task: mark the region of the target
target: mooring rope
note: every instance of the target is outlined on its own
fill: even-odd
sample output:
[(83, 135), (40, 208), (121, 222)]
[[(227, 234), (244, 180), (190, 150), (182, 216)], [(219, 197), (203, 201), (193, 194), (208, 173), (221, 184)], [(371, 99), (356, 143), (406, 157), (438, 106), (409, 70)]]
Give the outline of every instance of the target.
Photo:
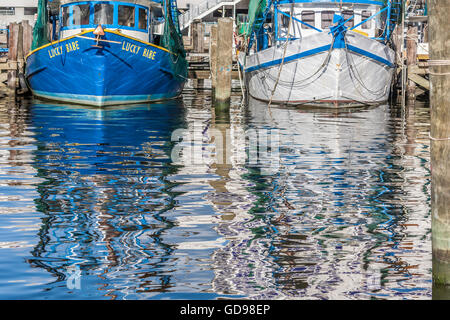
[(431, 136), (431, 132), (429, 132), (429, 139), (433, 141), (446, 141), (450, 140), (450, 137), (444, 138), (436, 138)]
[[(449, 66), (450, 66), (450, 60), (428, 60), (428, 64), (430, 67)], [(438, 73), (429, 71), (429, 74), (432, 75), (439, 76), (443, 76), (450, 75), (450, 72), (442, 73)]]

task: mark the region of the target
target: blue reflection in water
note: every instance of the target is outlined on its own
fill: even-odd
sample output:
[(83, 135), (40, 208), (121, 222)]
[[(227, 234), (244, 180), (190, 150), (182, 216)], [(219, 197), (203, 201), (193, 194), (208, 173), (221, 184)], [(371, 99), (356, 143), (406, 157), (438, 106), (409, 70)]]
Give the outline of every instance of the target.
[[(279, 267), (273, 274), (277, 289), (287, 297), (332, 298), (398, 297), (398, 293), (417, 292), (416, 298), (430, 296), (430, 285), (429, 260), (420, 254), (428, 250), (429, 238), (427, 234), (429, 209), (428, 170), (422, 157), (427, 157), (427, 145), (416, 144), (417, 129), (411, 127), (402, 133), (394, 115), (390, 116), (388, 106), (345, 112), (314, 110), (310, 111), (274, 106), (271, 113), (260, 112), (264, 105), (255, 101), (249, 105), (250, 117), (248, 124), (253, 128), (278, 128), (280, 132), (280, 150), (281, 169), (277, 174), (266, 177), (266, 186), (254, 190), (272, 190), (267, 193), (259, 193), (261, 206), (257, 212), (264, 212), (264, 199), (269, 199), (265, 219), (274, 225), (271, 229), (274, 235), (271, 247), (271, 255)], [(417, 234), (408, 230), (412, 225), (420, 230)], [(415, 121), (413, 117), (406, 122)]]
[[(265, 105), (254, 101), (244, 108), (234, 103), (229, 115), (212, 110), (209, 95), (186, 94), (183, 101), (105, 109), (36, 103), (28, 107), (0, 108), (0, 198), (0, 298), (56, 299), (215, 299), (220, 297), (341, 299), (396, 298), (429, 298), (431, 293), (431, 260), (429, 228), (428, 110), (420, 107), (406, 115), (389, 106), (343, 112), (309, 110), (272, 106), (269, 114)], [(253, 148), (244, 137), (244, 130), (255, 130), (257, 136), (269, 130), (278, 130), (280, 167), (273, 172), (261, 175), (261, 168), (273, 162), (261, 157), (256, 164), (248, 160)], [(170, 135), (179, 128), (189, 129), (180, 145), (184, 145), (180, 164), (174, 165), (170, 156), (174, 146)], [(68, 285), (75, 269), (81, 272), (81, 289)], [(189, 134), (196, 127), (199, 136), (194, 142)], [(264, 141), (258, 141), (258, 152), (265, 148)], [(202, 154), (202, 161), (195, 162), (195, 154)], [(225, 138), (221, 146), (218, 135)]]
[[(128, 291), (132, 293), (150, 287), (156, 291), (163, 291), (171, 286), (170, 270), (163, 270), (172, 252), (172, 247), (162, 241), (161, 234), (171, 229), (174, 224), (161, 214), (173, 207), (173, 197), (168, 189), (171, 185), (164, 180), (170, 171), (171, 132), (183, 124), (183, 105), (177, 101), (163, 104), (143, 105), (102, 110), (81, 107), (58, 106), (43, 104), (32, 105), (31, 119), (35, 132), (36, 146), (34, 167), (43, 181), (38, 187), (40, 198), (36, 200), (37, 209), (45, 214), (39, 234), (40, 241), (32, 251), (33, 258), (27, 259), (32, 267), (44, 268), (55, 276), (55, 281), (48, 285), (49, 297), (65, 298), (72, 297), (67, 292), (74, 293), (74, 298), (98, 298), (102, 296), (125, 298)], [(67, 267), (78, 265), (82, 272), (82, 290), (69, 291), (66, 287)]]

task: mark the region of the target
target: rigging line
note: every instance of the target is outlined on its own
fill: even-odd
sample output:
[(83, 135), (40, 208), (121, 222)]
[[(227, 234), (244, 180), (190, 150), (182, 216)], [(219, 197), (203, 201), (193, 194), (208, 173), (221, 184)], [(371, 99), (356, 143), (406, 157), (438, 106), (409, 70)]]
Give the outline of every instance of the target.
[(281, 73), (284, 63), (285, 55), (286, 57), (287, 47), (289, 42), (290, 36), (290, 32), (291, 26), (293, 22), (294, 5), (293, 1), (291, 5), (290, 15), (290, 19), (287, 33), (286, 42), (285, 42), (283, 55), (278, 74), (277, 80), (272, 91), (268, 106), (269, 111), (271, 118), (272, 116), (270, 107), (276, 90)]
[(375, 96), (376, 96), (377, 99), (381, 97), (384, 93), (381, 92), (382, 88), (378, 91), (372, 91), (366, 87), (362, 80), (358, 78), (356, 73), (351, 64), (348, 60), (348, 54), (346, 51), (346, 55), (347, 63), (349, 66), (349, 74), (351, 78), (353, 83), (355, 84), (355, 88), (361, 96), (365, 96), (361, 90), (358, 87), (353, 80), (354, 78), (357, 82), (357, 84), (361, 85), (367, 91)]
[[(303, 79), (295, 81), (288, 81), (280, 79), (279, 80), (279, 85), (281, 82), (281, 86), (288, 88), (288, 87), (297, 88), (303, 88), (310, 84), (311, 82), (308, 83), (303, 85), (302, 84), (316, 75), (320, 71), (328, 65), (331, 58), (331, 54), (333, 50), (334, 42), (335, 39), (333, 37), (332, 43), (329, 50), (327, 55), (322, 63), (316, 71), (311, 75)], [(272, 80), (275, 80), (276, 78), (272, 76), (268, 71), (267, 73), (267, 77)], [(266, 76), (266, 72), (262, 72), (265, 74)]]
[(431, 136), (431, 132), (429, 132), (429, 139), (433, 141), (446, 141), (450, 140), (450, 137), (444, 138), (436, 138)]
[[(377, 90), (373, 90), (368, 88), (367, 87), (362, 80), (361, 76), (358, 71), (352, 58), (350, 60), (349, 57), (349, 51), (347, 45), (347, 41), (344, 41), (345, 45), (346, 58), (349, 68), (352, 72), (359, 84), (370, 93), (376, 96), (381, 95), (379, 96), (383, 95), (386, 89), (385, 88), (381, 88)], [(358, 89), (356, 86), (354, 87)]]

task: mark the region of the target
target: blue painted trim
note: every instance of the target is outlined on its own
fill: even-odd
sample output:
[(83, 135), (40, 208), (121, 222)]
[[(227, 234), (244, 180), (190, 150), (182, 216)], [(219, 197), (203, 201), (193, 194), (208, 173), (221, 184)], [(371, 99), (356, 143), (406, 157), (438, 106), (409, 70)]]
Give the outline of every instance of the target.
[[(295, 60), (307, 57), (316, 54), (330, 50), (331, 45), (324, 46), (313, 49), (297, 54), (287, 57), (285, 57), (284, 62), (285, 63)], [(361, 49), (347, 44), (347, 49), (349, 50), (367, 57), (379, 62), (385, 64), (391, 68), (396, 67), (391, 62), (383, 58)], [(259, 65), (247, 68), (244, 72), (250, 72), (265, 68), (271, 67), (282, 63), (282, 59), (279, 59), (271, 61)]]
[(340, 3), (346, 4), (350, 3), (351, 4), (362, 4), (375, 5), (382, 6), (385, 4), (381, 1), (367, 0), (315, 0), (281, 0), (276, 2), (279, 4), (289, 4), (294, 2), (295, 3), (331, 3), (342, 4)]
[(279, 25), (278, 18), (278, 9), (276, 5), (274, 5), (274, 17), (275, 29), (274, 27), (275, 35), (275, 40), (277, 40), (278, 36), (279, 29), (278, 26)]
[(358, 27), (368, 21), (374, 18), (386, 10), (388, 9), (386, 8), (388, 7), (384, 8), (368, 18), (363, 21), (362, 21), (356, 25), (351, 28), (350, 30), (352, 30)]
[(387, 60), (381, 57), (364, 50), (361, 49), (351, 45), (347, 45), (347, 48), (350, 50), (354, 52), (370, 58), (377, 61), (387, 65), (391, 68), (394, 68), (395, 66), (394, 64)]
[[(314, 29), (319, 32), (323, 32), (323, 30), (317, 28), (305, 22), (301, 21), (301, 20), (294, 17), (292, 17), (292, 19), (313, 29)], [(290, 15), (282, 11), (277, 11), (284, 15), (290, 18)]]
[(105, 96), (83, 95), (74, 94), (45, 92), (36, 90), (33, 90), (33, 94), (40, 97), (52, 100), (64, 101), (68, 102), (95, 105), (101, 106), (104, 105), (109, 105), (121, 103), (139, 103), (144, 102), (164, 100), (174, 98), (178, 96), (178, 94), (164, 94), (142, 95), (132, 95), (110, 96)]
[[(102, 27), (111, 28), (119, 28), (125, 30), (130, 30), (144, 32), (148, 32), (149, 25), (147, 20), (147, 25), (145, 29), (139, 29), (139, 8), (146, 10), (148, 18), (150, 16), (149, 12), (149, 8), (141, 5), (131, 3), (123, 2), (101, 1), (81, 1), (79, 2), (74, 2), (63, 5), (61, 5), (60, 10), (60, 16), (62, 16), (62, 9), (65, 7), (69, 7), (69, 11), (68, 26), (65, 26), (60, 29), (61, 31), (85, 28), (94, 28), (97, 26), (94, 22), (94, 6), (97, 4), (112, 4), (114, 9), (113, 14), (113, 24), (106, 24)], [(135, 8), (135, 27), (131, 27), (123, 26), (118, 24), (118, 7), (121, 5), (126, 6), (130, 6)], [(73, 19), (73, 5), (82, 5), (85, 4), (90, 4), (89, 25), (73, 25), (72, 21)], [(60, 25), (62, 25), (62, 19), (60, 19)]]
[[(287, 57), (285, 57), (284, 62), (285, 63), (295, 60), (299, 59), (319, 53), (326, 51), (330, 49), (331, 45), (328, 45), (320, 47), (310, 50)], [(282, 63), (282, 59), (278, 59), (276, 60), (270, 61), (256, 66), (250, 67), (245, 70), (245, 72), (251, 72), (256, 70), (273, 66), (277, 65)]]

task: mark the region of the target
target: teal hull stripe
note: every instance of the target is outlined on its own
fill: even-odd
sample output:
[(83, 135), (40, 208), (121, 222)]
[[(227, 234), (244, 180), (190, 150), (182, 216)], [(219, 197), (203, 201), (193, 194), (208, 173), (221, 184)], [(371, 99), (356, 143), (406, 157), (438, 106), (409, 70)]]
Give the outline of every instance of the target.
[(56, 100), (74, 103), (83, 104), (102, 106), (103, 105), (114, 105), (124, 103), (138, 103), (155, 101), (174, 98), (177, 96), (173, 94), (164, 94), (142, 95), (134, 95), (112, 96), (95, 96), (89, 95), (67, 94), (54, 93), (50, 92), (45, 92), (33, 90), (33, 92), (36, 96), (41, 97), (47, 99)]
[[(285, 63), (295, 60), (303, 58), (327, 51), (331, 48), (331, 45), (323, 46), (287, 57), (285, 57), (284, 62)], [(348, 50), (352, 51), (377, 61), (381, 63), (385, 64), (391, 68), (393, 68), (395, 65), (389, 61), (383, 58), (361, 49), (350, 45), (347, 45)], [(245, 69), (245, 72), (250, 72), (265, 68), (266, 68), (278, 65), (282, 63), (282, 59), (278, 59), (276, 60), (270, 61), (262, 64)]]

